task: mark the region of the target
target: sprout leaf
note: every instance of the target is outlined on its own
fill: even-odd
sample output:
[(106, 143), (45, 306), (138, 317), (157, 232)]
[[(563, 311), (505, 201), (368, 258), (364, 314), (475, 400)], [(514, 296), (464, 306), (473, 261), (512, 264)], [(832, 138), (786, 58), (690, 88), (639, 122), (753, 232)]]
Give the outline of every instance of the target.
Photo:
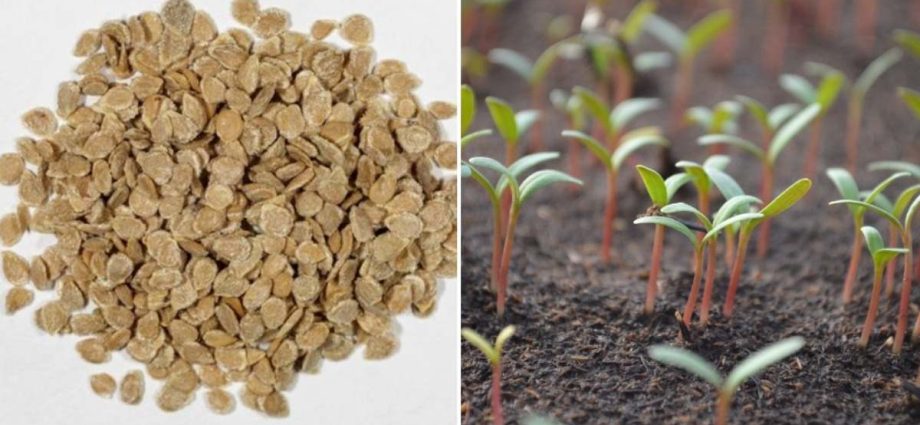
[(637, 165), (636, 168), (642, 180), (650, 198), (655, 205), (659, 207), (663, 207), (668, 203), (669, 199), (667, 188), (664, 179), (656, 171), (641, 165)]
[(708, 382), (717, 388), (722, 386), (723, 380), (719, 373), (712, 364), (693, 352), (679, 348), (663, 345), (654, 345), (648, 349), (649, 356), (653, 359), (666, 365), (680, 368)]
[(804, 338), (799, 337), (791, 337), (769, 345), (756, 352), (737, 365), (730, 373), (726, 379), (722, 390), (734, 393), (742, 383), (761, 372), (766, 368), (784, 359), (800, 350), (805, 344)]

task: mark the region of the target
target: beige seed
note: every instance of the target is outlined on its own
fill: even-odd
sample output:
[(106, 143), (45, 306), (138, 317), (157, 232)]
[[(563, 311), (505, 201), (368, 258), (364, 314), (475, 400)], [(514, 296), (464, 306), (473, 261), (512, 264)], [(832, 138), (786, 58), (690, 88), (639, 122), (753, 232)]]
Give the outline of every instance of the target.
[(85, 361), (96, 364), (106, 363), (109, 359), (109, 354), (102, 341), (97, 338), (87, 338), (77, 343), (76, 348), (78, 353)]
[(5, 279), (13, 285), (19, 286), (27, 284), (29, 281), (29, 277), (30, 265), (26, 260), (17, 254), (11, 251), (2, 251), (2, 268)]
[(23, 114), (22, 119), (23, 125), (31, 132), (36, 135), (44, 137), (51, 137), (56, 130), (58, 125), (57, 120), (53, 112), (47, 108), (35, 108)]
[(7, 185), (13, 185), (19, 182), (25, 168), (25, 163), (21, 155), (16, 153), (7, 153), (0, 155), (0, 184)]
[(232, 413), (235, 408), (236, 404), (235, 398), (228, 392), (221, 389), (213, 389), (207, 392), (206, 399), (208, 408), (217, 414), (224, 415)]
[(313, 38), (317, 40), (322, 40), (329, 36), (338, 26), (338, 24), (335, 20), (327, 19), (322, 19), (315, 21), (311, 27), (310, 33)]
[(34, 295), (32, 291), (28, 289), (20, 287), (13, 287), (8, 292), (5, 299), (5, 307), (7, 315), (11, 315), (26, 307), (32, 303), (34, 298)]
[(365, 354), (365, 358), (369, 360), (378, 360), (390, 357), (396, 350), (398, 346), (398, 342), (394, 335), (389, 333), (369, 337), (366, 343)]
[(293, 139), (299, 136), (304, 130), (306, 125), (303, 114), (299, 106), (295, 105), (290, 105), (280, 110), (276, 117), (276, 124), (281, 135), (287, 139)]
[(238, 140), (243, 130), (243, 121), (241, 115), (237, 112), (231, 109), (224, 109), (215, 116), (215, 127), (217, 135), (222, 141), (229, 142)]
[(260, 401), (259, 406), (269, 417), (281, 418), (289, 416), (289, 407), (286, 398), (278, 392), (273, 392)]
[(161, 13), (162, 19), (164, 24), (174, 30), (182, 34), (190, 34), (194, 20), (195, 14), (195, 9), (193, 5), (186, 0), (168, 0), (162, 8)]
[(90, 377), (90, 385), (93, 392), (97, 395), (104, 398), (112, 398), (117, 388), (117, 384), (114, 378), (110, 375), (106, 373), (98, 373), (100, 374), (95, 374)]
[(136, 405), (142, 401), (145, 390), (144, 373), (139, 370), (135, 370), (128, 373), (122, 380), (120, 386), (120, 398), (125, 404)]
[(175, 412), (183, 408), (191, 403), (194, 397), (188, 392), (184, 392), (170, 386), (165, 386), (158, 394), (156, 400), (157, 406), (165, 412)]
[(0, 217), (0, 241), (5, 246), (9, 247), (14, 245), (20, 241), (24, 233), (23, 224), (18, 214), (12, 213)]
[(290, 25), (290, 16), (286, 11), (276, 8), (267, 8), (260, 13), (252, 27), (257, 36), (264, 39), (272, 37), (287, 29)]
[(98, 51), (101, 45), (101, 41), (99, 36), (99, 32), (95, 30), (89, 30), (81, 34), (73, 50), (73, 55), (79, 57), (87, 57)]
[(339, 31), (344, 40), (352, 44), (360, 46), (367, 45), (372, 43), (374, 34), (373, 29), (373, 25), (369, 18), (363, 15), (357, 14), (346, 17), (342, 22)]
[(258, 0), (233, 0), (231, 7), (231, 12), (234, 19), (246, 26), (253, 26), (260, 14), (260, 6)]

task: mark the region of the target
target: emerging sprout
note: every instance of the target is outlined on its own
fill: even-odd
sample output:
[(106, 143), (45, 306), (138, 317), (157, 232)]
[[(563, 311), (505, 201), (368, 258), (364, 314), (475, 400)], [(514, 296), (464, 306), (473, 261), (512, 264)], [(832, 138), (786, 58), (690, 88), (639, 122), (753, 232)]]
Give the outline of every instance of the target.
[[(518, 52), (504, 48), (497, 48), (490, 51), (488, 57), (491, 62), (505, 67), (512, 71), (529, 84), (531, 94), (531, 108), (542, 115), (544, 111), (545, 86), (544, 82), (546, 76), (559, 55), (560, 44), (553, 44), (548, 48), (533, 62)], [(542, 120), (538, 117), (533, 124), (531, 148), (537, 151), (543, 150)]]
[(493, 425), (504, 425), (504, 420), (501, 396), (502, 357), (504, 346), (515, 332), (515, 326), (507, 326), (496, 337), (494, 345), (489, 343), (485, 338), (470, 328), (464, 328), (461, 332), (461, 336), (469, 343), (481, 351), (490, 363), (492, 371), (491, 402)]
[(878, 79), (888, 70), (900, 61), (903, 55), (899, 49), (892, 48), (871, 62), (849, 89), (848, 111), (847, 115), (846, 134), (847, 164), (851, 173), (855, 173), (858, 160), (858, 146), (861, 133), (861, 126), (864, 101), (870, 89)]
[(461, 124), (461, 148), (465, 148), (468, 144), (477, 139), (491, 134), (491, 129), (486, 129), (470, 133), (469, 132), (475, 118), (477, 106), (476, 103), (477, 102), (475, 93), (471, 87), (464, 84), (461, 88), (461, 108), (460, 112)]
[(733, 369), (727, 377), (723, 378), (714, 365), (693, 352), (679, 348), (662, 345), (656, 345), (649, 348), (648, 353), (651, 358), (666, 365), (682, 369), (704, 380), (714, 386), (717, 390), (716, 415), (715, 424), (724, 425), (728, 424), (728, 417), (732, 399), (741, 384), (762, 372), (768, 367), (781, 361), (799, 351), (806, 344), (802, 337), (791, 337), (772, 344), (750, 355)]
[[(487, 193), (493, 210), (493, 236), (491, 266), (491, 288), (497, 292), (500, 266), (503, 235), (501, 231), (502, 214), (500, 196), (507, 186), (509, 180), (505, 179), (499, 180), (498, 184), (494, 185), (474, 167), (464, 161), (461, 168), (461, 176), (474, 179)], [(553, 152), (529, 154), (508, 167), (515, 179), (528, 170), (541, 163), (558, 158), (558, 154)]]
[[(506, 150), (504, 165), (509, 166), (517, 160), (518, 154), (517, 146), (521, 136), (530, 129), (539, 116), (539, 111), (527, 110), (515, 113), (509, 104), (502, 100), (494, 97), (487, 97), (486, 103), (495, 126), (505, 143)], [(500, 193), (502, 198), (502, 222), (501, 229), (504, 230), (508, 220), (507, 214), (510, 212), (511, 194), (507, 189)]]
[(808, 178), (814, 178), (816, 173), (821, 144), (823, 119), (838, 97), (842, 87), (846, 80), (842, 72), (833, 70), (825, 72), (817, 87), (813, 86), (808, 80), (801, 76), (790, 74), (785, 74), (780, 77), (780, 85), (801, 102), (808, 105), (815, 104), (821, 106), (818, 114), (811, 122), (811, 133), (803, 170), (803, 175)]
[[(887, 201), (881, 192), (897, 179), (907, 176), (907, 173), (896, 173), (884, 181), (866, 197), (868, 202), (847, 199), (832, 202), (831, 205), (844, 204), (852, 208), (857, 208), (877, 214), (889, 222), (891, 233), (891, 243), (896, 243), (899, 236), (903, 247), (904, 261), (904, 267), (901, 298), (899, 309), (898, 322), (894, 343), (892, 349), (895, 354), (900, 354), (906, 332), (908, 311), (910, 302), (910, 291), (912, 280), (912, 249), (913, 241), (910, 231), (917, 209), (920, 205), (920, 198), (913, 198), (920, 190), (920, 186), (910, 187), (901, 193), (894, 204)], [(888, 255), (883, 252), (877, 252), (882, 243), (880, 235), (875, 241), (878, 231), (865, 225), (861, 230), (868, 244), (870, 241), (876, 245), (868, 247), (872, 254), (874, 267), (882, 269), (875, 272), (881, 274), (886, 268), (893, 273), (894, 268), (891, 264), (893, 257), (882, 263), (878, 263), (877, 255)], [(877, 296), (876, 291), (881, 292), (881, 275), (873, 287), (872, 299), (875, 305), (870, 302), (870, 315), (873, 321), (877, 310)], [(861, 344), (865, 346), (871, 333), (872, 325), (868, 324), (863, 333), (864, 340)], [(903, 221), (899, 218), (904, 215)]]
[[(818, 104), (812, 104), (784, 123), (777, 131), (773, 132), (773, 138), (766, 149), (759, 147), (754, 143), (733, 135), (723, 134), (705, 135), (698, 140), (700, 145), (725, 144), (739, 148), (755, 156), (762, 162), (763, 172), (760, 198), (765, 202), (770, 202), (773, 198), (775, 169), (779, 156), (787, 145), (810, 123), (820, 114), (822, 107)], [(761, 230), (757, 249), (758, 257), (762, 259), (766, 256), (769, 245), (771, 225), (769, 219)], [(770, 118), (757, 112), (758, 119), (766, 129), (772, 126)], [(746, 102), (750, 109), (751, 102)]]
[(732, 13), (728, 8), (711, 13), (694, 25), (685, 33), (668, 21), (656, 15), (648, 16), (646, 25), (649, 31), (670, 48), (679, 59), (679, 68), (675, 83), (674, 97), (672, 105), (671, 116), (672, 128), (677, 129), (682, 126), (684, 112), (689, 102), (692, 92), (694, 61), (698, 54), (709, 46), (714, 39), (729, 27), (733, 19)]
[[(706, 235), (699, 239), (687, 225), (669, 216), (650, 216), (642, 217), (634, 221), (635, 224), (653, 224), (670, 228), (679, 232), (690, 240), (694, 248), (694, 276), (682, 319), (686, 326), (690, 325), (695, 308), (702, 274), (703, 252), (707, 247), (716, 242), (718, 237), (725, 228), (738, 224), (760, 219), (765, 216), (758, 213), (737, 213), (742, 210), (741, 206), (759, 201), (755, 198), (751, 197), (736, 197), (726, 202), (712, 220), (700, 211), (685, 203), (678, 203), (665, 206), (660, 211), (665, 214), (691, 213), (702, 225)], [(710, 288), (707, 292), (711, 295), (714, 273), (707, 277), (706, 287)], [(710, 255), (710, 262), (716, 256)]]
[[(550, 94), (550, 99), (555, 108), (566, 116), (566, 119), (568, 128), (583, 132), (585, 128), (585, 117), (583, 105), (579, 97), (573, 94), (571, 95), (559, 89), (555, 89)], [(580, 178), (582, 174), (581, 165), (581, 153), (580, 144), (570, 142), (567, 154), (569, 165), (569, 172), (573, 177)]]
[(640, 101), (652, 101), (648, 99), (635, 99), (627, 100), (612, 112), (607, 114), (605, 109), (598, 111), (604, 105), (597, 99), (592, 96), (581, 95), (587, 108), (598, 117), (607, 117), (604, 126), (608, 133), (615, 135), (610, 138), (616, 141), (610, 150), (596, 139), (582, 132), (571, 130), (562, 131), (562, 137), (570, 138), (580, 143), (600, 160), (607, 170), (607, 182), (608, 188), (603, 223), (603, 239), (601, 256), (604, 262), (608, 262), (611, 257), (611, 247), (613, 236), (613, 223), (617, 215), (617, 205), (618, 177), (622, 166), (628, 157), (641, 148), (651, 146), (667, 146), (668, 142), (661, 136), (656, 128), (641, 128), (623, 135), (620, 144), (619, 130), (639, 111)]
[(511, 202), (503, 243), (499, 272), (497, 280), (497, 309), (499, 316), (503, 315), (505, 307), (511, 256), (517, 222), (525, 202), (541, 189), (556, 183), (568, 183), (582, 185), (581, 181), (561, 172), (553, 170), (540, 170), (530, 175), (521, 182), (518, 182), (520, 171), (506, 167), (493, 159), (485, 157), (476, 157), (470, 159), (467, 165), (471, 170), (475, 168), (487, 168), (497, 172), (502, 176), (496, 188), (496, 192), (507, 186), (511, 196)]
[(885, 246), (884, 241), (878, 230), (870, 226), (864, 226), (861, 229), (872, 258), (873, 266), (873, 288), (867, 315), (863, 327), (859, 345), (864, 348), (867, 346), (874, 326), (874, 322), (877, 314), (881, 290), (881, 283), (883, 274), (885, 267), (899, 255), (904, 254), (909, 258), (909, 253), (907, 249), (899, 248), (890, 248)]

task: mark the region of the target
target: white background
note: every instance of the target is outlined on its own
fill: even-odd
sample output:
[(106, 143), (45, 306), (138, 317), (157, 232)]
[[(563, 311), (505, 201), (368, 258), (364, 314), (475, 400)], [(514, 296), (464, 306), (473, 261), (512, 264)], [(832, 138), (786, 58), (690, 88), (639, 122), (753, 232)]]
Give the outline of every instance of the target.
[[(155, 405), (154, 396), (161, 384), (148, 378), (145, 399), (140, 406), (127, 406), (116, 399), (101, 399), (90, 391), (88, 380), (92, 373), (107, 372), (119, 379), (129, 370), (142, 367), (122, 353), (115, 353), (111, 362), (95, 366), (81, 360), (74, 348), (77, 336), (54, 337), (41, 333), (33, 323), (34, 309), (53, 294), (40, 294), (33, 306), (11, 317), (0, 314), (0, 425), (180, 424), (221, 425), (265, 423), (324, 425), (457, 424), (459, 412), (458, 297), (456, 281), (443, 283), (438, 310), (426, 320), (404, 315), (398, 319), (401, 347), (393, 358), (376, 362), (365, 361), (360, 350), (344, 362), (324, 362), (320, 375), (301, 375), (294, 390), (286, 394), (292, 415), (284, 420), (268, 419), (238, 404), (236, 411), (226, 417), (213, 414), (205, 407), (201, 390), (192, 405), (177, 413), (162, 413)], [(55, 107), (55, 89), (60, 82), (75, 78), (72, 70), (79, 61), (70, 54), (80, 32), (97, 27), (107, 19), (124, 18), (146, 10), (158, 10), (162, 2), (111, 0), (54, 0), (4, 1), (0, 20), (0, 51), (3, 55), (0, 78), (0, 152), (13, 151), (15, 138), (26, 134), (19, 121), (21, 113), (35, 106)], [(455, 0), (262, 0), (262, 7), (279, 7), (291, 12), (294, 29), (305, 33), (316, 18), (340, 19), (357, 11), (370, 17), (375, 23), (375, 47), (379, 58), (400, 58), (425, 82), (416, 94), (425, 102), (436, 100), (458, 101), (458, 8)], [(229, 0), (197, 0), (192, 3), (210, 14), (221, 31), (236, 25), (229, 13)], [(15, 250), (30, 256), (39, 252), (50, 239), (28, 234)], [(12, 211), (17, 200), (14, 189), (0, 186), (0, 215)], [(446, 122), (448, 138), (457, 139), (456, 119)], [(0, 295), (5, 296), (10, 285), (0, 278)]]

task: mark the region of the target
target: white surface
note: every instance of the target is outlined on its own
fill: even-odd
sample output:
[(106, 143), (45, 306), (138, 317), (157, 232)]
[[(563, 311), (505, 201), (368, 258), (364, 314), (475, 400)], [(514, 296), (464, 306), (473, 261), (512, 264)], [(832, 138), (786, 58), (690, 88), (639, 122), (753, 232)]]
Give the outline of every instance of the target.
[[(260, 423), (362, 425), (457, 424), (459, 411), (458, 292), (455, 280), (443, 284), (437, 312), (425, 320), (403, 315), (398, 320), (401, 348), (393, 358), (376, 362), (364, 361), (360, 351), (344, 362), (325, 362), (319, 375), (300, 375), (296, 388), (287, 394), (292, 416), (283, 420), (271, 420), (239, 405), (233, 415), (215, 416), (204, 405), (202, 391), (192, 405), (180, 412), (166, 415), (156, 407), (153, 398), (161, 383), (148, 379), (146, 396), (141, 406), (132, 406), (94, 396), (87, 381), (92, 373), (107, 372), (119, 378), (129, 370), (142, 366), (118, 352), (107, 365), (91, 365), (80, 360), (74, 348), (77, 336), (52, 337), (42, 333), (33, 325), (33, 311), (51, 296), (43, 293), (30, 308), (12, 317), (0, 314), (0, 425), (168, 424), (223, 425)], [(0, 20), (0, 50), (5, 56), (0, 75), (0, 152), (13, 151), (15, 138), (26, 134), (19, 122), (20, 114), (33, 106), (53, 106), (57, 83), (75, 78), (71, 71), (79, 61), (69, 54), (80, 32), (109, 20), (160, 8), (160, 1), (88, 0), (5, 1)], [(280, 7), (291, 12), (294, 29), (306, 32), (315, 18), (341, 18), (359, 11), (375, 21), (375, 47), (379, 58), (399, 58), (425, 82), (417, 93), (423, 101), (456, 100), (459, 91), (457, 0), (262, 0), (262, 7)], [(196, 0), (194, 5), (209, 12), (221, 30), (236, 26), (229, 14), (229, 0)], [(49, 241), (30, 234), (16, 249), (27, 254), (37, 253)], [(0, 215), (12, 211), (16, 201), (15, 190), (0, 186)], [(446, 123), (448, 136), (457, 139), (456, 119)], [(10, 285), (0, 280), (0, 295), (5, 295)]]

